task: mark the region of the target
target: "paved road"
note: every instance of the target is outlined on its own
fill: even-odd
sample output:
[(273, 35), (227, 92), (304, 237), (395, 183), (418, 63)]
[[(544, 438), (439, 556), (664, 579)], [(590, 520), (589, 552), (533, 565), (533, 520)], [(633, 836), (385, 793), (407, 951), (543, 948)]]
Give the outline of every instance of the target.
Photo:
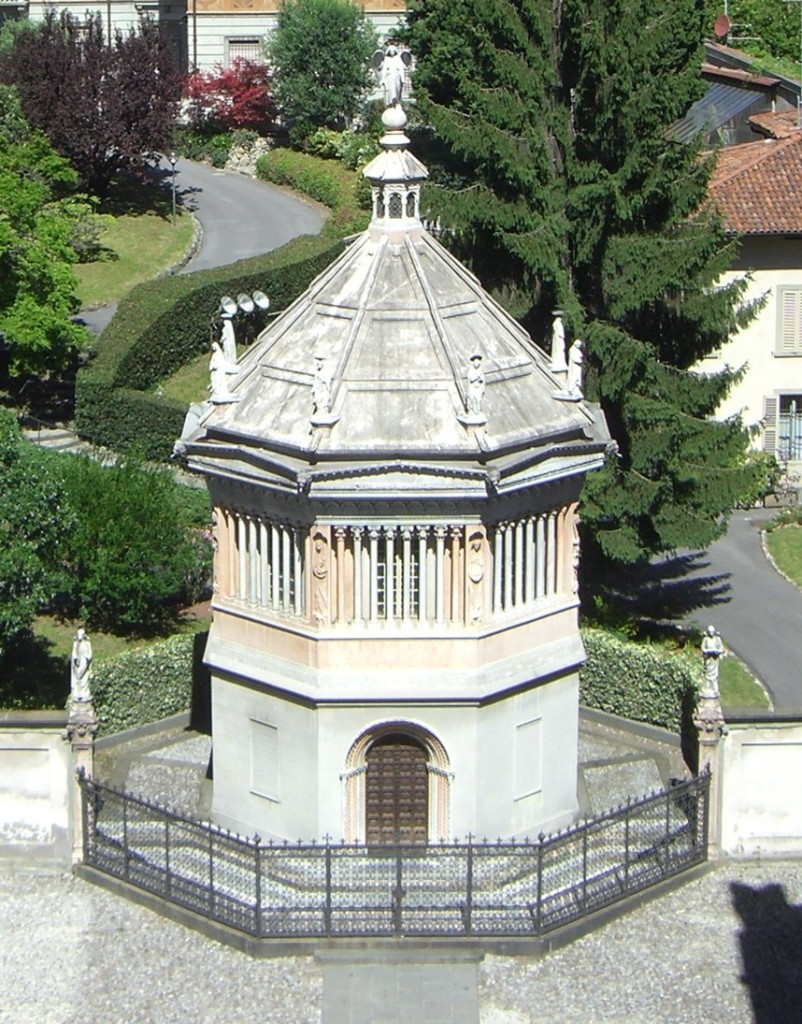
[(712, 545), (707, 553), (697, 555), (698, 562), (691, 577), (711, 576), (727, 587), (713, 606), (696, 612), (693, 617), (703, 626), (711, 623), (718, 628), (728, 646), (745, 662), (767, 687), (777, 710), (785, 711), (802, 709), (802, 593), (775, 571), (762, 552), (759, 525), (770, 517), (771, 513), (760, 511), (734, 513), (727, 535)]
[(802, 593), (775, 570), (763, 553), (759, 526), (774, 514), (764, 509), (733, 513), (727, 534), (706, 551), (684, 552), (654, 564), (645, 589), (636, 592), (639, 606), (657, 617), (705, 627), (711, 623), (718, 628), (725, 642), (751, 669), (767, 688), (778, 711), (802, 710), (802, 671), (800, 667), (800, 640), (802, 636)]
[(322, 226), (322, 217), (316, 208), (264, 183), (233, 172), (227, 172), (186, 160), (178, 160), (176, 167), (176, 181), (177, 191), (184, 205), (195, 212), (203, 227), (203, 243), (201, 249), (184, 269), (183, 273), (220, 266), (270, 251), (303, 234), (317, 234)]
[[(323, 222), (322, 216), (315, 207), (264, 183), (233, 172), (227, 172), (182, 159), (176, 164), (176, 190), (181, 202), (196, 215), (203, 229), (203, 237), (200, 249), (180, 273), (187, 273), (220, 266), (270, 251), (303, 234), (318, 234)], [(116, 304), (110, 304), (97, 310), (81, 312), (80, 317), (94, 334), (99, 334), (112, 318), (116, 310)], [(165, 188), (170, 188), (171, 176), (168, 168), (162, 172)]]

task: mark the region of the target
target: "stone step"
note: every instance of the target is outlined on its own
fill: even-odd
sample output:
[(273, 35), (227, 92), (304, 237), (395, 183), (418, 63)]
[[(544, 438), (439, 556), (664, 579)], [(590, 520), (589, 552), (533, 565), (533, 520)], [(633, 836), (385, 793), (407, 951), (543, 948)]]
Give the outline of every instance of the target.
[(64, 428), (30, 428), (23, 431), (24, 436), (33, 443), (51, 450), (69, 452), (83, 452), (88, 450), (89, 444), (70, 431)]

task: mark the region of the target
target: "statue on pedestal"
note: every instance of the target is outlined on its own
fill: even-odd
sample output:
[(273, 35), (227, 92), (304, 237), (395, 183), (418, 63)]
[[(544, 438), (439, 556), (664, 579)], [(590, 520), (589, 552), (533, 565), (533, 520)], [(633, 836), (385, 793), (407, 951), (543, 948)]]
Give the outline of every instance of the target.
[(227, 313), (222, 313), (222, 325), (220, 343), (222, 350), (227, 362), (233, 366), (237, 363), (237, 359), (236, 340), (233, 323), (233, 316)]
[(551, 351), (551, 360), (550, 367), (552, 371), (558, 373), (565, 372), (567, 368), (565, 348), (565, 328), (562, 320), (563, 310), (554, 310), (552, 314), (554, 318), (552, 326)]
[(485, 377), (482, 367), (482, 356), (478, 352), (470, 356), (470, 363), (467, 376), (467, 403), (468, 411), (471, 415), (478, 416), (482, 415), (482, 404), (485, 392)]
[(568, 369), (566, 385), (566, 391), (571, 397), (578, 398), (583, 398), (582, 385), (582, 369), (584, 360), (583, 345), (582, 341), (578, 338), (573, 341), (569, 349), (568, 356)]
[(318, 416), (326, 416), (330, 413), (331, 405), (331, 395), (332, 375), (326, 366), (326, 359), (321, 356), (315, 356), (314, 378), (312, 392), (313, 413)]
[(719, 692), (718, 680), (719, 676), (720, 660), (725, 654), (722, 640), (714, 625), (709, 625), (701, 644), (701, 650), (704, 663), (705, 685), (705, 692), (711, 695), (718, 696)]
[(93, 655), (91, 643), (83, 628), (79, 628), (74, 638), (71, 657), (71, 697), (74, 702), (88, 702), (92, 700), (89, 685)]
[(394, 44), (389, 44), (385, 50), (376, 50), (373, 56), (373, 66), (380, 74), (380, 80), (384, 90), (386, 106), (391, 107), (400, 103), (402, 96), (405, 72), (412, 64), (412, 54), (408, 51), (400, 51)]

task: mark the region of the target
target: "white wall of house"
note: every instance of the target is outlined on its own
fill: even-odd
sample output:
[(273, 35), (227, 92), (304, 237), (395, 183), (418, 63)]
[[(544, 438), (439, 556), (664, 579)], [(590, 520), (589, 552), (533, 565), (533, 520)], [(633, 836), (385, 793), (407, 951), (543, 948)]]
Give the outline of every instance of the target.
[(697, 366), (697, 370), (714, 372), (726, 365), (735, 368), (747, 368), (743, 378), (733, 389), (718, 412), (724, 418), (740, 412), (746, 424), (760, 426), (754, 441), (755, 446), (775, 453), (782, 462), (802, 462), (802, 238), (762, 237), (743, 238), (738, 264), (727, 276), (727, 281), (750, 272), (751, 278), (746, 296), (747, 300), (762, 299), (764, 304), (752, 323), (732, 337), (716, 356), (702, 360)]
[[(138, 24), (141, 16), (148, 14), (165, 25), (176, 39), (177, 55), (184, 67), (207, 71), (218, 65), (229, 66), (235, 58), (261, 59), (263, 41), (275, 27), (278, 15), (278, 2), (273, 10), (234, 10), (199, 8), (195, 12), (193, 0), (179, 0), (156, 2), (137, 0), (114, 0), (93, 4), (80, 0), (62, 0), (56, 8), (70, 10), (76, 17), (83, 18), (87, 10), (97, 11), (102, 18), (106, 35), (110, 36), (117, 30), (125, 32)], [(376, 28), (380, 41), (386, 36), (394, 34), (403, 15), (402, 10), (367, 10), (367, 16)], [(54, 4), (33, 0), (29, 3), (28, 17), (39, 21)], [(227, 0), (223, 0), (217, 7), (224, 8)]]

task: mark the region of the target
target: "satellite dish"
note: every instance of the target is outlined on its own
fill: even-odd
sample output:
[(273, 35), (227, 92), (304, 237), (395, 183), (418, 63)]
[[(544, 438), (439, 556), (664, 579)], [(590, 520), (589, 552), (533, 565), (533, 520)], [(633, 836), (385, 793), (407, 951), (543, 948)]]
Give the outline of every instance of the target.
[(258, 308), (266, 311), (270, 305), (270, 301), (264, 292), (256, 290), (253, 294), (253, 301)]
[(254, 308), (254, 303), (251, 297), (245, 293), (240, 293), (237, 298), (237, 304), (241, 310), (247, 314), (251, 313)]
[(237, 303), (229, 296), (223, 296), (220, 301), (220, 308), (222, 313), (233, 317), (237, 311)]
[(716, 19), (714, 25), (714, 33), (717, 38), (725, 38), (729, 33), (731, 26), (731, 21), (727, 14), (721, 14)]

